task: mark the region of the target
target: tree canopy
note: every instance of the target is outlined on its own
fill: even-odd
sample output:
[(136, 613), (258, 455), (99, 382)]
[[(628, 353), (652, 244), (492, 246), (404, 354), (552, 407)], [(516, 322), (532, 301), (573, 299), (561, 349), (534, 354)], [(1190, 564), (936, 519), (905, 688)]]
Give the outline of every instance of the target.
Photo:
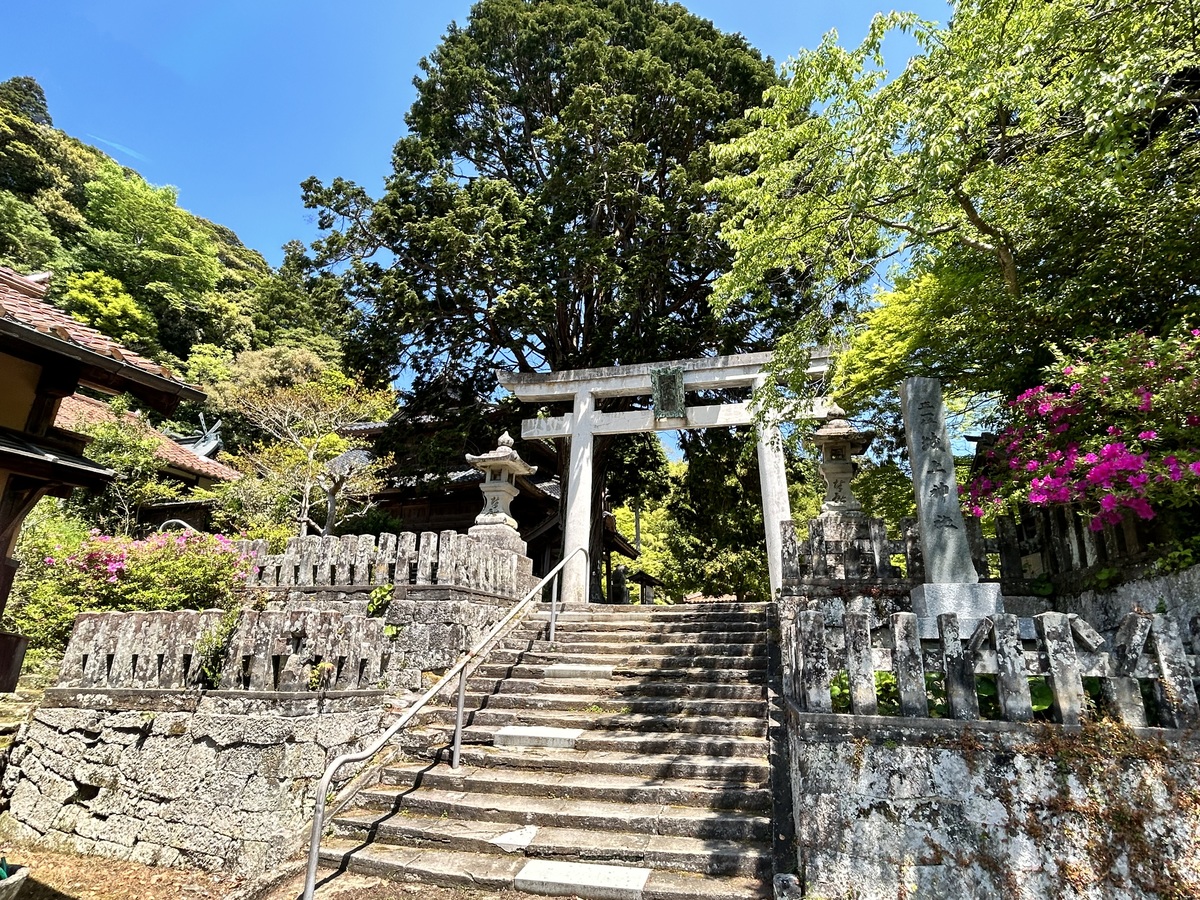
[(258, 252), (246, 248), (232, 231), (180, 208), (176, 188), (151, 185), (98, 150), (52, 127), (43, 90), (32, 78), (17, 78), (0, 84), (0, 264), (25, 273), (47, 268), (55, 273), (49, 298), (78, 318), (145, 354), (175, 366), (185, 361), (197, 345), (219, 345), (235, 352), (283, 343), (308, 346), (339, 361), (347, 310), (336, 280), (312, 271), (299, 244), (290, 245), (283, 266), (274, 272)]
[[(1200, 224), (1200, 146), (1196, 142), (1199, 10), (1166, 0), (1017, 0), (1008, 4), (959, 0), (949, 27), (938, 28), (906, 16), (878, 16), (862, 46), (847, 51), (832, 36), (791, 63), (789, 84), (772, 89), (751, 133), (717, 151), (727, 162), (751, 160), (751, 168), (714, 185), (743, 212), (724, 233), (738, 254), (733, 270), (718, 283), (726, 304), (758, 290), (770, 271), (789, 268), (806, 273), (824, 301), (822, 315), (810, 318), (800, 336), (850, 338), (842, 369), (843, 389), (851, 402), (866, 402), (913, 373), (940, 377), (962, 391), (1013, 395), (1036, 383), (1056, 344), (1091, 336), (1115, 336), (1142, 328), (1154, 333), (1199, 312), (1200, 260), (1192, 251)], [(883, 70), (879, 47), (889, 27), (912, 32), (923, 50), (895, 79)]]
[(40, 85), (34, 78), (27, 76), (16, 76), (0, 84), (0, 105), (20, 115), (36, 124), (49, 126), (53, 124), (49, 113), (44, 91)]
[[(709, 301), (714, 280), (730, 265), (731, 253), (718, 234), (724, 214), (707, 185), (716, 173), (711, 147), (746, 132), (745, 114), (778, 79), (773, 65), (738, 35), (725, 34), (677, 4), (643, 0), (479, 0), (464, 25), (451, 24), (439, 46), (420, 65), (416, 99), (406, 117), (408, 133), (396, 143), (383, 195), (374, 200), (363, 187), (344, 180), (305, 182), (305, 201), (326, 233), (314, 246), (316, 262), (343, 270), (345, 289), (363, 314), (346, 347), (351, 366), (383, 382), (402, 373), (412, 379), (405, 406), (429, 391), (461, 397), (479, 407), (495, 394), (494, 368), (551, 371), (766, 349), (797, 307), (797, 285), (781, 281), (772, 296), (758, 295), (715, 312)], [(595, 445), (595, 492), (604, 487), (613, 440), (599, 437)]]
[(451, 25), (439, 47), (421, 63), (417, 99), (407, 117), (409, 133), (396, 144), (384, 195), (375, 201), (355, 183), (306, 181), (306, 201), (328, 233), (315, 247), (326, 264), (348, 263), (347, 288), (366, 311), (351, 348), (361, 367), (383, 379), (406, 367), (416, 375), (415, 389), (450, 369), (466, 381), (491, 385), (491, 366), (538, 371), (644, 361), (763, 346), (776, 312), (736, 306), (717, 316), (708, 303), (712, 280), (728, 267), (729, 253), (717, 234), (721, 216), (705, 183), (715, 174), (709, 148), (745, 131), (744, 114), (776, 80), (772, 65), (738, 37), (724, 34), (678, 5), (647, 0), (483, 0), (474, 6), (466, 26)]

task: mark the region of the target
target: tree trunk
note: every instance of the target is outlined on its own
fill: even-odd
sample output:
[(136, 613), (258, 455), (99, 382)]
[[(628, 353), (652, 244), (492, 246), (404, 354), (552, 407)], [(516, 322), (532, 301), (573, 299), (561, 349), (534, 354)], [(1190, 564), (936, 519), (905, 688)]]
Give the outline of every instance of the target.
[(328, 484), (322, 486), (326, 496), (326, 515), (322, 535), (327, 536), (333, 535), (336, 524), (336, 507), (337, 497), (345, 483), (345, 479), (334, 479)]

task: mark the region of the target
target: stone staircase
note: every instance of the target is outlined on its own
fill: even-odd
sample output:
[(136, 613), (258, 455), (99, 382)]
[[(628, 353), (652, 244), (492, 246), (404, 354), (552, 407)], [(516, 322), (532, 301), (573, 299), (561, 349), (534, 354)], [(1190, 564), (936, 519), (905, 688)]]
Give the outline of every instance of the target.
[(768, 623), (765, 605), (708, 604), (672, 607), (596, 606), (560, 614), (555, 644), (547, 642), (548, 612), (536, 611), (469, 679), (461, 768), (452, 771), (446, 745), (453, 729), (454, 708), (429, 709), (420, 730), (429, 746), (423, 757), (386, 767), (379, 783), (356, 797), (357, 807), (335, 817), (322, 845), (322, 865), (399, 879), (586, 898), (759, 900), (770, 896), (772, 837), (767, 684)]

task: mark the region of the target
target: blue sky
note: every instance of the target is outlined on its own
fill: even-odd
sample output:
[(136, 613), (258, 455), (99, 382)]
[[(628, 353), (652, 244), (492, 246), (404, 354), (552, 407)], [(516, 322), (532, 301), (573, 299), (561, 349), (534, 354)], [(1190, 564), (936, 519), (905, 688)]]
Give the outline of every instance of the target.
[[(139, 171), (151, 183), (177, 186), (182, 207), (233, 229), (248, 244), (278, 264), (283, 242), (316, 236), (310, 214), (301, 206), (299, 183), (312, 174), (326, 181), (341, 175), (378, 194), (389, 165), (391, 147), (404, 130), (403, 116), (414, 96), (412, 82), (420, 58), (434, 49), (450, 21), (466, 22), (469, 0), (338, 0), (174, 0), (42, 0), (7, 4), (4, 14), (7, 39), (0, 60), (0, 81), (16, 75), (32, 75), (43, 85), (55, 125)], [(810, 0), (685, 0), (684, 5), (726, 31), (743, 33), (752, 44), (780, 63), (836, 27), (844, 44), (859, 43), (879, 1), (814, 2)], [(944, 23), (950, 12), (944, 0), (914, 0), (900, 7)], [(913, 44), (897, 39), (888, 49), (889, 64), (898, 69), (913, 51)]]

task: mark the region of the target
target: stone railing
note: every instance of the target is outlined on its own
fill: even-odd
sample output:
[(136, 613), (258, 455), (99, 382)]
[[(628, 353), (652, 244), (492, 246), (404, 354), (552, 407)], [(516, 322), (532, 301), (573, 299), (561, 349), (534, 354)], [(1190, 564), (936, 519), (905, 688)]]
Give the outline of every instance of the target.
[(524, 594), (532, 584), (532, 563), (526, 556), (479, 541), (465, 534), (445, 530), (439, 534), (431, 532), (371, 535), (315, 536), (292, 538), (282, 554), (266, 554), (263, 542), (242, 542), (242, 551), (255, 554), (255, 571), (246, 583), (248, 589), (325, 590), (336, 587), (365, 587), (387, 585), (425, 587), (451, 587), (508, 597)]
[[(884, 520), (865, 517), (841, 517), (826, 519), (818, 517), (808, 521), (808, 537), (800, 538), (792, 521), (781, 522), (784, 593), (799, 586), (810, 587), (816, 585), (869, 583), (897, 585), (906, 588), (922, 581), (924, 575), (920, 549), (915, 528), (908, 528), (900, 540), (889, 539)], [(903, 559), (903, 570), (893, 563)]]
[[(1034, 582), (1050, 582), (1060, 594), (1085, 589), (1097, 573), (1109, 566), (1131, 571), (1148, 561), (1151, 527), (1130, 516), (1117, 525), (1107, 525), (1093, 532), (1080, 508), (1059, 506), (1051, 508), (1025, 507), (1019, 517), (1001, 516), (996, 519), (997, 537), (985, 537), (979, 520), (966, 515), (964, 525), (974, 567), (981, 581), (1000, 581), (1007, 596), (1036, 594)], [(889, 537), (884, 521), (863, 516), (809, 519), (807, 536), (800, 539), (792, 522), (783, 522), (783, 584), (804, 590), (829, 586), (918, 584), (924, 581), (924, 564), (914, 520), (905, 520), (900, 538)]]
[(200, 684), (202, 650), (198, 645), (219, 626), (223, 613), (216, 609), (200, 611), (104, 613), (82, 613), (76, 616), (74, 628), (64, 656), (57, 687), (140, 689), (175, 689)]
[[(219, 610), (200, 611), (101, 613), (79, 614), (64, 658), (56, 687), (95, 690), (184, 690), (206, 686), (256, 692), (354, 691), (375, 689), (388, 664), (383, 620), (333, 611), (242, 611), (231, 634), (221, 635), (224, 614)], [(212, 664), (205, 666), (211, 652)]]
[[(888, 624), (876, 628), (869, 613), (846, 613), (838, 625), (830, 627), (825, 611), (803, 610), (783, 619), (784, 692), (803, 713), (834, 713), (836, 705), (852, 715), (873, 716), (883, 713), (877, 688), (877, 673), (888, 673), (895, 678), (896, 712), (905, 717), (928, 717), (930, 688), (944, 695), (948, 717), (969, 720), (981, 718), (980, 687), (986, 683), (989, 700), (994, 695), (1000, 719), (1016, 722), (1032, 720), (1031, 679), (1044, 679), (1052, 698), (1050, 709), (1055, 722), (1079, 725), (1087, 702), (1083, 679), (1097, 679), (1104, 710), (1129, 726), (1142, 727), (1149, 722), (1165, 727), (1188, 728), (1200, 723), (1192, 666), (1175, 621), (1170, 616), (1132, 613), (1124, 619), (1109, 650), (1104, 639), (1081, 618), (1048, 612), (1029, 620), (1006, 614), (982, 619), (971, 635), (960, 635), (958, 617), (952, 614), (937, 617), (938, 639), (921, 640), (917, 617), (911, 613), (893, 613)], [(1150, 697), (1149, 711), (1143, 697)]]

